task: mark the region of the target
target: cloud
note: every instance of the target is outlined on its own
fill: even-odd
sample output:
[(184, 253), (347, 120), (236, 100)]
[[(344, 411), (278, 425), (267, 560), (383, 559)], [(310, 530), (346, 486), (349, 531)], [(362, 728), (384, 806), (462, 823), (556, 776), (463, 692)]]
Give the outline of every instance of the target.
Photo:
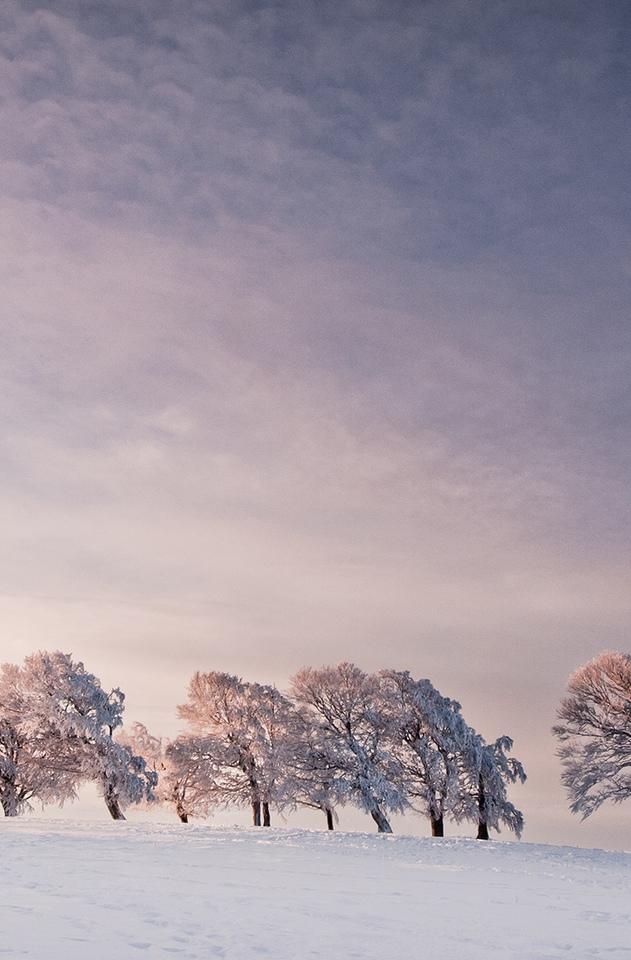
[[(534, 803), (559, 794), (549, 785), (548, 726), (567, 671), (598, 649), (626, 643), (629, 446), (628, 218), (619, 201), (626, 133), (619, 129), (626, 75), (616, 39), (617, 12), (534, 9), (526, 18), (516, 4), (390, 4), (50, 3), (45, 6), (11, 0), (3, 7), (0, 70), (5, 160), (2, 249), (3, 321), (2, 563), (9, 658), (39, 646), (70, 646), (166, 727), (192, 669), (215, 666), (281, 682), (301, 662), (351, 657), (374, 668), (387, 659), (432, 677), (461, 700), (484, 732), (514, 731), (534, 767)], [(537, 814), (533, 837), (547, 829)]]

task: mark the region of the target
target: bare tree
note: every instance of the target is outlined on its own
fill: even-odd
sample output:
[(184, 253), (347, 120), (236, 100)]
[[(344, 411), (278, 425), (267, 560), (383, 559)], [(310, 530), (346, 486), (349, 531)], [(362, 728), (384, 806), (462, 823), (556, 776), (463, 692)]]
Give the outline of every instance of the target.
[(577, 670), (569, 679), (567, 697), (563, 699), (558, 712), (559, 723), (552, 729), (560, 742), (559, 755), (563, 765), (562, 781), (567, 790), (572, 812), (580, 814), (584, 820), (608, 800), (618, 804), (631, 796), (631, 656), (620, 652), (605, 652)]

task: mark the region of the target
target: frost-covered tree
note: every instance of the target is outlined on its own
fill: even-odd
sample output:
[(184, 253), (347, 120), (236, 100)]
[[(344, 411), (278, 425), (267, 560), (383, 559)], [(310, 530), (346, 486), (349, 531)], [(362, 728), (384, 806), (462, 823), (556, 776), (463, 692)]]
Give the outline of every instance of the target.
[(167, 744), (164, 755), (164, 775), (159, 782), (160, 794), (163, 803), (173, 806), (182, 823), (188, 823), (190, 817), (208, 817), (213, 806), (217, 804), (217, 768), (213, 758), (208, 751), (208, 738), (182, 735)]
[[(120, 690), (105, 691), (96, 677), (85, 670), (82, 663), (73, 661), (70, 655), (59, 652), (40, 652), (25, 658), (22, 666), (4, 665), (0, 671), (0, 705), (4, 731), (10, 731), (13, 744), (20, 744), (13, 765), (12, 782), (6, 781), (6, 772), (11, 766), (5, 762), (3, 793), (6, 800), (5, 810), (20, 812), (31, 797), (44, 802), (61, 802), (75, 795), (78, 784), (95, 781), (113, 819), (124, 819), (123, 808), (150, 795), (157, 778), (154, 772), (147, 770), (144, 760), (122, 744), (115, 742), (113, 734), (122, 721), (124, 696)], [(34, 773), (40, 778), (40, 786), (33, 787)]]
[(569, 679), (567, 697), (563, 699), (558, 712), (559, 722), (553, 729), (560, 742), (559, 754), (563, 765), (562, 781), (568, 791), (571, 811), (586, 818), (608, 800), (618, 804), (631, 796), (631, 656), (620, 652), (605, 652), (577, 670)]
[(178, 708), (180, 716), (188, 722), (193, 733), (206, 742), (205, 755), (216, 769), (215, 794), (222, 804), (251, 805), (254, 826), (269, 826), (271, 822), (270, 807), (272, 803), (283, 805), (287, 800), (283, 773), (285, 765), (286, 738), (284, 730), (292, 711), (290, 702), (275, 687), (248, 683), (235, 676), (219, 672), (195, 673), (190, 683), (188, 702)]
[[(159, 776), (163, 768), (164, 750), (164, 740), (151, 734), (145, 725), (139, 722), (133, 722), (130, 727), (119, 727), (114, 735), (117, 742), (127, 747), (135, 754), (142, 757), (149, 768), (154, 770)], [(158, 789), (154, 791), (155, 796), (150, 801), (157, 800)]]
[(288, 797), (294, 804), (321, 811), (325, 814), (327, 830), (334, 830), (337, 814), (336, 809), (348, 801), (348, 789), (343, 773), (338, 767), (334, 745), (319, 722), (304, 709), (295, 711), (294, 721), (290, 728), (288, 757), (286, 775)]
[(30, 807), (33, 800), (43, 804), (60, 803), (75, 796), (76, 780), (75, 771), (68, 758), (64, 756), (60, 740), (53, 730), (35, 730), (18, 706), (20, 699), (18, 694), (12, 690), (7, 694), (7, 688), (12, 686), (11, 669), (5, 664), (0, 675), (0, 802), (5, 816), (17, 816)]
[(158, 773), (158, 781), (155, 790), (155, 801), (162, 805), (172, 808), (183, 823), (188, 823), (190, 817), (207, 817), (216, 799), (216, 768), (212, 759), (208, 755), (208, 738), (182, 735), (170, 742), (152, 735), (143, 724), (135, 722), (129, 731), (123, 731), (119, 739), (145, 760)]
[(262, 815), (263, 826), (271, 826), (271, 806), (283, 807), (292, 802), (291, 792), (292, 788), (291, 780), (288, 775), (288, 767), (291, 749), (291, 734), (296, 722), (294, 708), (290, 700), (275, 687), (251, 682), (247, 687), (247, 694), (254, 735), (252, 747), (261, 795)]
[(300, 670), (292, 680), (292, 693), (299, 705), (311, 713), (314, 723), (318, 724), (338, 776), (345, 784), (348, 796), (369, 814), (376, 824), (379, 832), (392, 833), (387, 814), (391, 811), (401, 811), (408, 805), (399, 776), (399, 768), (388, 748), (388, 721), (379, 708), (379, 685), (376, 677), (368, 675), (353, 663), (344, 663), (319, 669), (307, 668)]
[(389, 733), (392, 752), (402, 769), (407, 797), (430, 819), (432, 836), (444, 836), (444, 820), (447, 815), (457, 816), (460, 776), (459, 758), (470, 748), (472, 732), (462, 717), (460, 704), (441, 695), (428, 679), (414, 680), (407, 671), (387, 671), (380, 672), (380, 688), (383, 714), (389, 719)]
[(477, 839), (488, 840), (490, 828), (499, 832), (504, 825), (519, 837), (523, 829), (523, 815), (508, 798), (507, 784), (526, 782), (526, 774), (520, 761), (508, 754), (514, 744), (509, 736), (501, 736), (492, 744), (487, 744), (480, 735), (472, 731), (472, 738), (460, 758), (460, 792), (457, 809), (457, 816), (477, 821), (478, 826)]

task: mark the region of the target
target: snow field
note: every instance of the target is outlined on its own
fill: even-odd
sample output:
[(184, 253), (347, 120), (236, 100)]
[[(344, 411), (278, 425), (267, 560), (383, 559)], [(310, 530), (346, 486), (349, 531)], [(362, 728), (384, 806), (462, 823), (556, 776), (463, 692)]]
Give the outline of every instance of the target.
[(126, 823), (74, 823), (25, 819), (0, 822), (3, 855), (0, 882), (0, 957), (46, 960), (129, 960), (143, 956), (153, 958), (256, 960), (482, 960), (631, 959), (631, 854), (525, 844), (292, 830)]

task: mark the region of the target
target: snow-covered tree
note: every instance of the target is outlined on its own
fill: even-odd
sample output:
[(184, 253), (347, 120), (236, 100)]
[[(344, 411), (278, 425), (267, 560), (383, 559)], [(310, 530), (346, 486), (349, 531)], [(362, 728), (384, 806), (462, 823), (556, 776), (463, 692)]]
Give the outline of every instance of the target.
[(215, 795), (222, 804), (251, 805), (254, 826), (269, 826), (271, 822), (270, 804), (282, 805), (287, 801), (284, 777), (286, 744), (285, 727), (293, 710), (290, 703), (275, 687), (248, 683), (235, 676), (219, 672), (195, 673), (190, 683), (188, 702), (178, 708), (180, 716), (188, 722), (193, 733), (205, 742), (205, 756), (216, 768)]
[(39, 728), (32, 721), (26, 710), (26, 702), (20, 682), (20, 667), (6, 663), (0, 670), (0, 802), (5, 816), (16, 816), (31, 806), (31, 800), (46, 804), (51, 802), (60, 803), (75, 796), (76, 778), (74, 769), (64, 752), (61, 739), (57, 731), (49, 727)]
[(608, 800), (618, 804), (631, 796), (631, 656), (620, 652), (605, 652), (577, 670), (569, 679), (567, 697), (562, 701), (558, 713), (559, 722), (553, 729), (560, 742), (559, 754), (563, 765), (562, 780), (568, 792), (571, 811), (586, 818)]
[(501, 736), (492, 744), (487, 744), (480, 735), (472, 731), (472, 736), (460, 757), (460, 790), (456, 812), (459, 817), (477, 821), (478, 826), (477, 839), (488, 840), (490, 828), (499, 832), (504, 825), (519, 837), (523, 829), (523, 815), (508, 798), (507, 784), (526, 782), (526, 774), (520, 761), (508, 754), (514, 744), (509, 736)]
[(407, 797), (430, 819), (432, 836), (443, 836), (445, 815), (458, 816), (459, 775), (459, 759), (470, 747), (472, 732), (462, 717), (460, 704), (441, 695), (428, 679), (414, 680), (408, 672), (387, 670), (380, 673), (381, 708), (390, 725), (389, 733), (392, 752), (402, 769)]
[(208, 738), (182, 735), (167, 744), (164, 755), (164, 776), (160, 777), (159, 785), (162, 802), (173, 807), (182, 822), (187, 823), (190, 817), (208, 817), (214, 805), (218, 804), (217, 773), (216, 763), (208, 751)]
[(371, 815), (379, 832), (392, 833), (387, 815), (391, 811), (401, 811), (408, 805), (399, 777), (399, 767), (387, 748), (388, 721), (379, 708), (379, 685), (376, 677), (368, 675), (353, 663), (344, 663), (319, 669), (307, 668), (300, 670), (292, 680), (292, 693), (299, 705), (311, 713), (314, 723), (318, 724), (339, 779), (344, 781), (349, 798)]
[(294, 804), (322, 811), (325, 815), (327, 830), (333, 830), (337, 819), (336, 808), (347, 803), (348, 795), (347, 785), (343, 774), (338, 768), (336, 757), (336, 749), (320, 723), (304, 709), (295, 712), (288, 739), (288, 756), (286, 773), (287, 787), (287, 796)]
[(295, 724), (295, 712), (291, 701), (274, 686), (251, 683), (246, 685), (250, 712), (253, 721), (254, 737), (252, 747), (261, 795), (263, 826), (271, 826), (271, 805), (281, 808), (292, 802), (291, 792), (292, 788), (291, 780), (288, 775), (288, 766), (291, 749), (291, 734)]
[[(82, 663), (73, 661), (70, 655), (59, 652), (40, 652), (26, 657), (22, 666), (4, 665), (0, 671), (0, 707), (7, 741), (20, 746), (13, 763), (12, 783), (5, 780), (11, 764), (5, 763), (3, 794), (6, 800), (5, 811), (18, 813), (32, 797), (44, 802), (61, 802), (75, 795), (78, 784), (95, 781), (113, 819), (124, 819), (123, 808), (150, 795), (157, 778), (154, 772), (147, 770), (144, 759), (113, 739), (113, 733), (122, 722), (124, 696), (120, 690), (105, 691), (96, 677), (86, 671)], [(34, 786), (34, 774), (39, 778), (39, 785)]]
[[(139, 722), (133, 722), (130, 727), (119, 727), (114, 735), (117, 742), (127, 747), (135, 754), (142, 757), (149, 768), (157, 773), (161, 779), (160, 774), (163, 768), (164, 748), (164, 740), (151, 734), (145, 725)], [(154, 791), (155, 796), (151, 798), (149, 802), (157, 800), (158, 789)]]
[(151, 768), (157, 771), (158, 781), (155, 791), (155, 801), (162, 805), (172, 808), (183, 823), (188, 823), (190, 817), (207, 817), (216, 800), (216, 768), (208, 753), (208, 738), (182, 735), (170, 742), (152, 735), (143, 724), (135, 722), (129, 731), (123, 731), (119, 739), (134, 752), (142, 756)]

